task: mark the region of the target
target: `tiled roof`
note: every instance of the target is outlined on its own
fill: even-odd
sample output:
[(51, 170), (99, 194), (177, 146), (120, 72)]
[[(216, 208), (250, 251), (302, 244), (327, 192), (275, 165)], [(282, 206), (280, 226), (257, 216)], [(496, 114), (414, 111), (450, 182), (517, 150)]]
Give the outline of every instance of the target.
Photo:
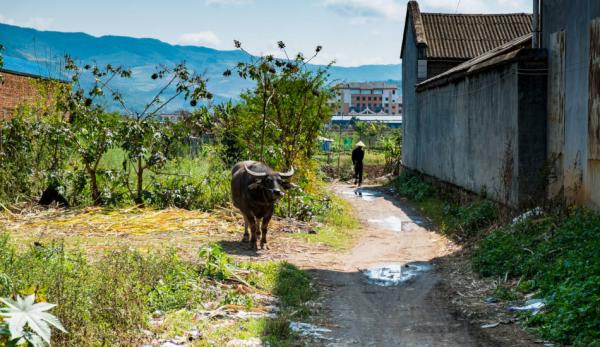
[[(426, 46), (427, 59), (447, 59), (468, 60), (531, 32), (532, 15), (523, 13), (505, 14), (455, 14), (433, 13), (421, 13), (417, 1), (409, 1), (407, 8), (407, 17), (410, 16), (417, 45)], [(401, 56), (403, 56), (404, 48), (403, 44)]]
[(436, 86), (435, 82), (441, 83), (441, 82), (449, 80), (451, 76), (463, 73), (467, 73), (472, 70), (485, 66), (487, 64), (491, 65), (502, 62), (504, 59), (498, 57), (508, 58), (507, 53), (516, 51), (524, 48), (531, 47), (532, 33), (529, 33), (525, 35), (508, 42), (470, 60), (464, 62), (440, 74), (426, 80), (418, 84), (418, 88), (425, 89), (429, 86)]
[(427, 43), (427, 58), (445, 58), (468, 59), (475, 57), (524, 35), (531, 32), (531, 14), (504, 14), (482, 15), (449, 14), (429, 13), (421, 13), (422, 20)]

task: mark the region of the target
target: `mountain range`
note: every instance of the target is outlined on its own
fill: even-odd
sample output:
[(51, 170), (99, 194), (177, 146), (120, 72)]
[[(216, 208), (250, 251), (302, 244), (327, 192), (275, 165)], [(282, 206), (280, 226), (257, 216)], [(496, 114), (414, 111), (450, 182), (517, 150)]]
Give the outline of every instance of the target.
[[(206, 47), (173, 45), (152, 38), (136, 38), (121, 36), (105, 36), (97, 37), (84, 33), (72, 33), (49, 31), (41, 31), (0, 23), (0, 44), (4, 45), (4, 69), (55, 78), (65, 78), (62, 67), (65, 54), (69, 54), (78, 64), (119, 65), (132, 69), (132, 79), (115, 81), (114, 87), (122, 93), (130, 107), (139, 109), (153, 97), (160, 85), (150, 78), (158, 64), (172, 66), (184, 61), (192, 69), (208, 78), (208, 90), (215, 95), (215, 102), (238, 99), (243, 90), (253, 87), (253, 82), (235, 76), (223, 77), (223, 72), (227, 69), (232, 69), (239, 61), (247, 61), (250, 57), (238, 50), (218, 50)], [(401, 65), (366, 65), (354, 67), (333, 66), (330, 70), (331, 82), (351, 82), (384, 81), (400, 83), (401, 75)], [(188, 107), (184, 100), (175, 100), (166, 111), (172, 111)], [(107, 102), (107, 108), (117, 107)], [(92, 83), (89, 78), (83, 82)]]

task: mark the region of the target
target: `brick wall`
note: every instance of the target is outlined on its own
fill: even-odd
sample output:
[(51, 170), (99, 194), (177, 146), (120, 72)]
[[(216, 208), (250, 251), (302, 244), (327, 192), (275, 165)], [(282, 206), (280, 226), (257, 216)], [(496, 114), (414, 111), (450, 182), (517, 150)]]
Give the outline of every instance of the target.
[[(11, 117), (15, 110), (20, 106), (24, 104), (36, 102), (42, 97), (46, 97), (46, 105), (50, 102), (54, 94), (50, 88), (41, 88), (39, 81), (48, 81), (36, 77), (9, 72), (1, 69), (0, 74), (4, 80), (0, 85), (0, 119)], [(50, 84), (46, 82), (46, 87)]]

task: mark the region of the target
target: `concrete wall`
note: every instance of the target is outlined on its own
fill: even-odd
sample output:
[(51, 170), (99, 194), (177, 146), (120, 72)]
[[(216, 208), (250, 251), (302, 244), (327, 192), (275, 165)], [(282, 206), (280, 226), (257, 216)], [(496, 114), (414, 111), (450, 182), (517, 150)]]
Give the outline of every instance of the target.
[[(417, 104), (416, 99), (416, 92), (415, 87), (417, 83), (417, 61), (418, 53), (413, 30), (412, 17), (407, 15), (407, 20), (405, 38), (404, 53), (402, 61), (402, 86), (403, 108), (403, 147), (414, 148), (416, 145), (418, 131)], [(416, 163), (414, 152), (402, 150), (402, 160), (404, 164), (409, 167), (413, 167)]]
[[(600, 159), (593, 152), (600, 144), (594, 134), (600, 134), (600, 37), (592, 37), (589, 33), (600, 32), (592, 30), (594, 23), (600, 29), (600, 0), (590, 0), (567, 1), (563, 0), (543, 0), (542, 5), (542, 45), (549, 49), (550, 59), (548, 77), (550, 95), (548, 100), (549, 114), (549, 134), (548, 143), (550, 160), (555, 164), (556, 170), (550, 191), (553, 196), (564, 194), (568, 201), (596, 207), (600, 207)], [(591, 64), (591, 52), (596, 55), (595, 63)]]
[(544, 194), (542, 171), (545, 155), (546, 79), (538, 76), (523, 76), (519, 74), (520, 61), (497, 66), (492, 69), (470, 75), (456, 82), (429, 89), (422, 89), (416, 93), (418, 123), (414, 142), (404, 143), (403, 154), (413, 160), (403, 163), (407, 167), (476, 193), (484, 191), (493, 199), (514, 206), (526, 204), (533, 198)]

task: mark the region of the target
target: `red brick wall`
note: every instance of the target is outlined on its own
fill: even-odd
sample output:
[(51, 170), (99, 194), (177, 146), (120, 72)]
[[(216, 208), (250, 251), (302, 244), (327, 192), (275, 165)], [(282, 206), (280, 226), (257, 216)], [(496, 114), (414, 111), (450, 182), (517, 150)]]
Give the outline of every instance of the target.
[(10, 118), (18, 106), (39, 100), (40, 94), (40, 90), (37, 82), (39, 80), (33, 77), (19, 75), (4, 71), (0, 71), (3, 81), (0, 85), (0, 118)]

